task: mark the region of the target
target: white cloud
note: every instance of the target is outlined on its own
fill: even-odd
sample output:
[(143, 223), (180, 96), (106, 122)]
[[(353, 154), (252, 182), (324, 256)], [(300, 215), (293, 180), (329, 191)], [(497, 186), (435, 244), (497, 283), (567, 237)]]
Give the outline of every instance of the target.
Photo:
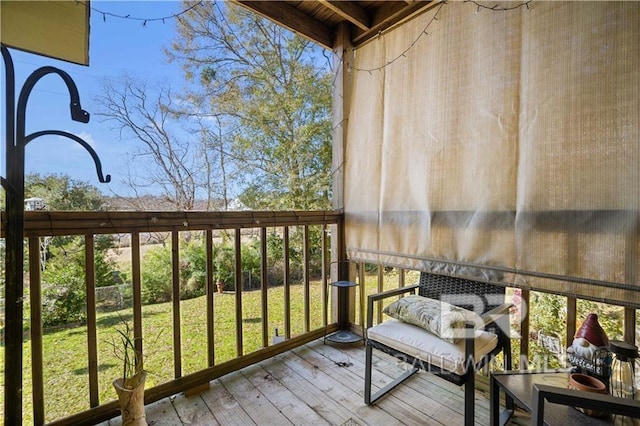
[(93, 135), (89, 133), (85, 132), (80, 132), (80, 133), (76, 135), (86, 141), (89, 145), (95, 149), (97, 144), (97, 143), (93, 137)]
[[(87, 132), (81, 131), (83, 132), (75, 132), (67, 131), (72, 134), (73, 134), (82, 139), (89, 144), (92, 148), (96, 149), (97, 143), (93, 137), (93, 135)], [(85, 150), (79, 143), (62, 136), (59, 136), (59, 140), (63, 140), (68, 142), (73, 149)]]

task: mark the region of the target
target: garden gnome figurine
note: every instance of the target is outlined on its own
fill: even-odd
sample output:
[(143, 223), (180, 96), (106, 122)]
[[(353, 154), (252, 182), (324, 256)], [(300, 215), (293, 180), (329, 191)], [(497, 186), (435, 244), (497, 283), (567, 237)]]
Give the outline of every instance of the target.
[(599, 324), (597, 315), (591, 312), (576, 333), (572, 344), (567, 350), (587, 360), (593, 360), (594, 357), (598, 348), (608, 346), (608, 339), (606, 333)]

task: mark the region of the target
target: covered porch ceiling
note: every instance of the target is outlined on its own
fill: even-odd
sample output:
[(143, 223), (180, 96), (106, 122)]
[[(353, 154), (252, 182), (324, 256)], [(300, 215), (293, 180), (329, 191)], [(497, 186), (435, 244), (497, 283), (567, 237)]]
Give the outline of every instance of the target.
[(432, 0), (378, 1), (332, 1), (328, 0), (310, 1), (263, 1), (235, 0), (235, 2), (329, 49), (333, 48), (338, 26), (344, 23), (351, 25), (351, 41), (354, 46), (358, 46), (382, 32), (438, 3)]

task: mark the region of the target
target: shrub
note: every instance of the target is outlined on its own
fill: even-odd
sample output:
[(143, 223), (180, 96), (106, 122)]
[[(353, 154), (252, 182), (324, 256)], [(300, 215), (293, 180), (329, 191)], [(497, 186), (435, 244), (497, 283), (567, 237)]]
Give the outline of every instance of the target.
[(141, 262), (142, 302), (146, 304), (158, 303), (170, 301), (172, 297), (172, 255), (169, 247), (154, 247), (146, 252)]
[[(141, 275), (142, 281), (142, 299), (145, 304), (159, 303), (171, 300), (172, 296), (172, 255), (170, 247), (156, 247), (149, 250), (143, 258)], [(206, 276), (207, 270), (205, 246), (201, 239), (195, 239), (181, 244), (180, 257), (180, 298), (185, 299), (203, 296), (206, 292)], [(248, 290), (260, 288), (261, 278), (261, 242), (257, 239), (241, 245), (242, 276), (241, 280), (243, 289)], [(214, 246), (213, 261), (213, 268), (214, 280), (222, 282), (224, 290), (235, 290), (235, 247), (231, 241)], [(268, 278), (270, 286), (282, 284), (282, 248), (281, 241), (277, 235), (269, 235), (269, 271)], [(292, 256), (292, 275), (296, 275), (297, 266)], [(272, 256), (271, 250), (275, 253), (280, 252), (280, 256)]]
[(249, 290), (257, 288), (260, 288), (261, 272), (261, 267), (260, 240), (256, 240), (242, 245), (241, 249), (242, 271), (243, 269), (242, 282), (243, 289)]
[[(148, 304), (165, 302), (172, 300), (173, 290), (172, 259), (172, 253), (170, 247), (153, 247), (143, 256), (141, 276), (142, 284), (142, 302)], [(206, 293), (206, 255), (204, 246), (201, 241), (193, 240), (187, 243), (182, 243), (180, 254), (180, 299), (187, 299), (201, 296)]]
[(74, 322), (82, 322), (86, 320), (86, 292), (84, 278), (84, 271), (82, 266), (75, 262), (59, 262), (49, 266), (43, 273), (42, 300), (43, 304), (42, 317), (44, 327), (64, 324)]
[(206, 292), (206, 275), (207, 271), (206, 258), (206, 252), (204, 244), (201, 241), (193, 240), (186, 244), (181, 253), (181, 259), (183, 267), (181, 272), (180, 299), (188, 299), (203, 296)]

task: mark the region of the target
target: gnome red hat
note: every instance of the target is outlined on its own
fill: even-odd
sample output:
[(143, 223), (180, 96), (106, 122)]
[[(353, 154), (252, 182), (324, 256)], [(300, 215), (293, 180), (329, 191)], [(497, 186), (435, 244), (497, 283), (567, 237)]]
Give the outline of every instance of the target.
[(609, 342), (606, 333), (599, 324), (597, 315), (593, 313), (590, 313), (575, 334), (574, 338), (583, 338), (596, 347), (608, 346)]

